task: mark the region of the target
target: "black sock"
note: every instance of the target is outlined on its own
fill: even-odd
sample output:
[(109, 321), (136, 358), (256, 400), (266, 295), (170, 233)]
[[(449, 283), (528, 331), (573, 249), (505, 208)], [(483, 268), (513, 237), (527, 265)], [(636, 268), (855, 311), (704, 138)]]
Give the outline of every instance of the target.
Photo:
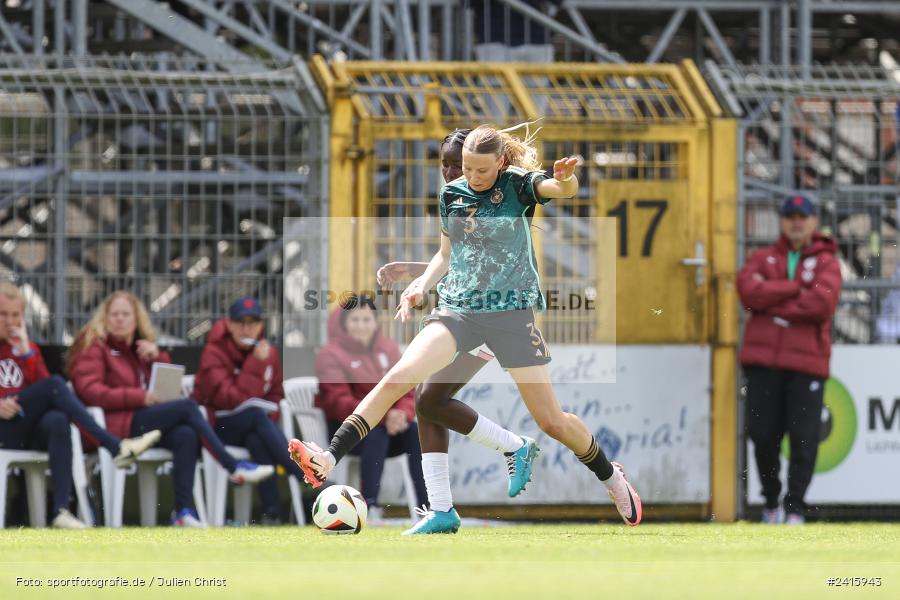
[(344, 421), (334, 435), (329, 445), (328, 450), (338, 462), (364, 438), (370, 432), (370, 427), (360, 415), (354, 414), (350, 414)]
[(584, 454), (580, 455), (576, 454), (576, 457), (592, 471), (602, 481), (608, 480), (613, 474), (613, 467), (602, 450), (597, 443), (595, 438), (592, 435), (590, 447)]

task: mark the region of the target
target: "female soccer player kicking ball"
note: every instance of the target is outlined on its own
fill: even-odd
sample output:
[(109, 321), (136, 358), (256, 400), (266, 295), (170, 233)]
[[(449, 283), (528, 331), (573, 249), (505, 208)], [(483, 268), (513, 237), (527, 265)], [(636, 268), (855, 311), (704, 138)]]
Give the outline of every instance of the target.
[[(460, 352), (450, 365), (427, 379), (417, 390), (416, 405), (422, 454), (422, 466), (430, 508), (416, 525), (404, 532), (404, 535), (458, 532), (461, 520), (453, 505), (450, 483), (448, 427), (480, 444), (503, 454), (507, 462), (508, 496), (515, 497), (524, 490), (531, 477), (534, 461), (539, 451), (534, 439), (512, 433), (453, 397), (482, 367), (496, 357), (485, 343), (469, 352)], [(440, 148), (441, 169), (444, 182), (448, 183), (461, 177), (463, 142), (471, 130), (465, 129), (455, 131), (444, 138)], [(395, 262), (382, 266), (377, 273), (378, 284), (384, 286), (393, 283), (405, 276), (419, 277), (423, 275), (429, 263), (409, 262)]]
[(312, 443), (290, 440), (289, 449), (311, 486), (322, 485), (335, 464), (367, 434), (399, 397), (452, 361), (457, 352), (467, 352), (486, 342), (515, 381), (527, 408), (543, 432), (568, 447), (603, 483), (626, 524), (637, 525), (642, 517), (641, 501), (618, 464), (610, 463), (580, 417), (562, 411), (554, 392), (548, 371), (549, 352), (534, 322), (534, 308), (544, 309), (527, 215), (529, 209), (552, 198), (573, 198), (579, 186), (574, 174), (577, 159), (567, 157), (554, 162), (554, 178), (547, 178), (538, 168), (535, 148), (489, 126), (478, 127), (467, 136), (463, 150), (463, 179), (445, 185), (440, 194), (442, 229), (440, 250), (403, 299), (397, 315), (405, 322), (430, 288), (446, 274), (438, 289), (442, 306), (429, 316), (401, 359), (357, 407), (336, 432), (326, 452)]

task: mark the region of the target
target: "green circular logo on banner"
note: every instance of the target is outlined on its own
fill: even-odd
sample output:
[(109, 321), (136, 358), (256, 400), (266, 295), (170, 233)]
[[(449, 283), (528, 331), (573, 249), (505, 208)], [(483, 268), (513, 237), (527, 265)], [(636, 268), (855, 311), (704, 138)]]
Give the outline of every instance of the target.
[[(857, 431), (857, 416), (853, 399), (846, 387), (838, 380), (833, 377), (826, 380), (824, 394), (824, 409), (821, 416), (820, 431), (820, 442), (815, 467), (815, 473), (822, 473), (832, 470), (845, 460), (853, 447)], [(782, 445), (782, 453), (786, 458), (790, 459), (790, 448), (788, 436), (785, 436)]]

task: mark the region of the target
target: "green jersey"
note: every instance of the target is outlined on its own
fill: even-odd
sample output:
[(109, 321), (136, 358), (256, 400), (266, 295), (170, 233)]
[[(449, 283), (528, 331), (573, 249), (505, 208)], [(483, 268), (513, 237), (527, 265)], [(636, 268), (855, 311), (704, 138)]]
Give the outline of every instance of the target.
[(464, 177), (444, 185), (440, 194), (440, 211), (442, 231), (452, 242), (448, 274), (438, 285), (441, 305), (459, 313), (477, 313), (525, 309), (529, 307), (542, 310), (544, 306), (530, 228), (530, 222), (536, 204), (549, 201), (537, 195), (536, 184), (548, 177), (541, 171), (530, 172), (517, 167), (508, 167), (489, 190), (478, 192), (471, 190)]

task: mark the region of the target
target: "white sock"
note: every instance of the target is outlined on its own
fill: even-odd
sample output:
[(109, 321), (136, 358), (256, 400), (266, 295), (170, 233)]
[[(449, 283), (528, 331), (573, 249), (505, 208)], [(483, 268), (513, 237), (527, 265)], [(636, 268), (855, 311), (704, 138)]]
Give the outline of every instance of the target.
[(467, 437), (484, 446), (495, 450), (502, 453), (514, 452), (522, 447), (524, 443), (521, 437), (503, 428), (489, 419), (479, 414), (476, 423), (471, 432), (467, 433)]
[(446, 512), (453, 507), (453, 496), (450, 492), (450, 455), (445, 452), (422, 452), (422, 473), (425, 477), (425, 488), (428, 492), (428, 503), (433, 511)]
[(623, 476), (621, 471), (613, 466), (613, 473), (608, 479), (600, 481), (609, 489), (614, 486), (619, 484)]
[(449, 455), (445, 453), (422, 453), (422, 467), (430, 508), (434, 511), (446, 512), (453, 507), (449, 473)]
[(325, 458), (330, 464), (330, 468), (333, 469), (337, 462), (335, 458), (331, 452), (327, 451), (323, 454), (325, 454)]

